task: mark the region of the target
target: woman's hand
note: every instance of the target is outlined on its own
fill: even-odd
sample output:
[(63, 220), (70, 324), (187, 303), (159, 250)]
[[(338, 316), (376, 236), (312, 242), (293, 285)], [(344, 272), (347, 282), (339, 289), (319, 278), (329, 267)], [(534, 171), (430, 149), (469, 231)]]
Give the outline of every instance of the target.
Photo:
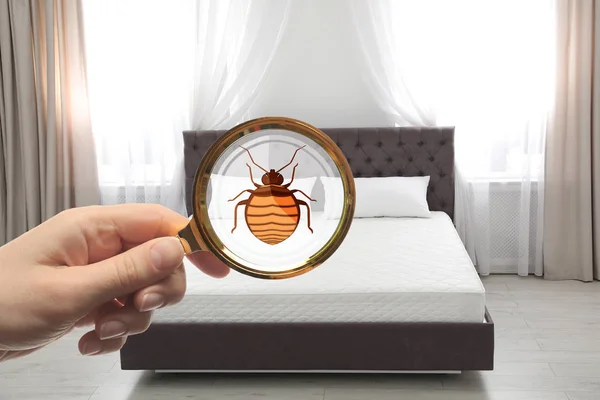
[[(185, 272), (182, 262), (184, 255), (181, 243), (173, 236), (189, 222), (186, 218), (162, 206), (145, 204), (88, 207), (65, 211), (0, 248), (0, 360), (12, 358), (30, 353), (58, 339), (76, 327), (85, 326), (95, 327), (80, 338), (79, 351), (85, 355), (101, 354), (120, 350), (128, 336), (144, 332), (151, 323), (152, 310), (177, 303), (183, 298), (186, 287)], [(211, 253), (199, 252), (189, 258), (200, 270), (214, 277), (225, 277), (230, 270)]]

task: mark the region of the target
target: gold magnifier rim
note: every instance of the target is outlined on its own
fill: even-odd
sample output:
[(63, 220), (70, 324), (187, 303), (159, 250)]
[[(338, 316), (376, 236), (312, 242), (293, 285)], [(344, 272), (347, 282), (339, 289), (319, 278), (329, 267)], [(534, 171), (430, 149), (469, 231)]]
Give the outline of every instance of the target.
[[(262, 117), (245, 122), (234, 127), (221, 136), (208, 150), (196, 172), (193, 190), (193, 218), (195, 223), (191, 230), (200, 248), (211, 252), (218, 258), (233, 269), (243, 274), (262, 279), (282, 279), (294, 277), (306, 273), (320, 265), (334, 253), (344, 240), (353, 220), (355, 204), (355, 187), (351, 169), (345, 156), (331, 138), (318, 129), (302, 121), (286, 117)], [(212, 171), (221, 154), (234, 143), (241, 138), (266, 129), (280, 129), (294, 132), (309, 138), (321, 146), (333, 160), (340, 174), (342, 180), (344, 193), (344, 202), (341, 217), (334, 233), (328, 241), (315, 253), (307, 259), (297, 263), (289, 269), (280, 271), (264, 271), (244, 266), (244, 260), (228, 249), (221, 241), (213, 228), (208, 214), (207, 193)]]

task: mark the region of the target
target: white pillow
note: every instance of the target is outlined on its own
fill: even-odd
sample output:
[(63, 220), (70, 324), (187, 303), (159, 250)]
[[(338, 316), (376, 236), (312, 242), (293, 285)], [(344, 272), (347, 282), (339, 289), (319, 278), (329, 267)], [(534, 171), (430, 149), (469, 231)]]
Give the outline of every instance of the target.
[[(208, 211), (209, 217), (214, 218), (233, 219), (235, 206), (242, 200), (248, 199), (251, 193), (245, 192), (233, 201), (230, 202), (227, 200), (232, 199), (246, 189), (252, 190), (256, 189), (249, 177), (235, 177), (219, 175), (212, 175), (210, 179), (211, 198)], [(291, 190), (298, 189), (310, 196), (317, 178), (313, 177), (310, 178), (301, 178), (295, 179), (289, 189)], [(243, 206), (238, 209), (238, 217), (243, 214)], [(255, 182), (260, 184), (260, 176), (255, 176)], [(284, 184), (288, 182), (287, 179)]]
[[(417, 177), (389, 177), (355, 178), (356, 198), (356, 203), (354, 217), (359, 218), (382, 217), (418, 217), (427, 218), (431, 217), (426, 197), (430, 176)], [(324, 212), (327, 218), (340, 218), (341, 214), (342, 188), (341, 178), (321, 177), (325, 192), (325, 207)]]

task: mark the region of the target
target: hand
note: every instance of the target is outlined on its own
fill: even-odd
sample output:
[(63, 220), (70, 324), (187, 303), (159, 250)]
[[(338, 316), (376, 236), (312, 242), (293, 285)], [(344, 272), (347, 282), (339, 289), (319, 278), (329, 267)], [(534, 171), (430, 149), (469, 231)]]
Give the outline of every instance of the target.
[[(182, 244), (173, 236), (189, 222), (186, 218), (162, 206), (145, 204), (88, 207), (65, 211), (0, 248), (0, 360), (12, 358), (31, 353), (67, 334), (75, 327), (86, 326), (95, 327), (80, 338), (79, 347), (81, 354), (94, 355), (117, 351), (123, 346), (128, 336), (144, 332), (151, 322), (152, 310), (179, 302), (184, 295), (186, 286)], [(209, 252), (198, 252), (189, 258), (200, 270), (214, 277), (225, 277), (230, 270)]]

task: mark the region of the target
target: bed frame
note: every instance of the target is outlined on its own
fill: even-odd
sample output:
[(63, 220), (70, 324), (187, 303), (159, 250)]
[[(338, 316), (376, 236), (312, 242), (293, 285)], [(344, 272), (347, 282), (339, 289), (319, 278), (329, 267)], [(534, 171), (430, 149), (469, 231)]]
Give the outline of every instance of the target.
[[(127, 370), (254, 372), (429, 372), (480, 370), (492, 370), (494, 354), (494, 324), (486, 309), (485, 320), (480, 323), (399, 322), (381, 323), (193, 323), (177, 324), (155, 323), (143, 334), (130, 337), (121, 352), (121, 367)], [(355, 177), (398, 176), (418, 176), (429, 175), (431, 179), (427, 197), (431, 211), (445, 211), (452, 219), (454, 208), (454, 129), (450, 127), (421, 128), (411, 127), (390, 128), (347, 128), (323, 129), (337, 144), (347, 157)], [(206, 151), (224, 131), (185, 131), (184, 139), (187, 209), (191, 213), (191, 196), (195, 171)]]

